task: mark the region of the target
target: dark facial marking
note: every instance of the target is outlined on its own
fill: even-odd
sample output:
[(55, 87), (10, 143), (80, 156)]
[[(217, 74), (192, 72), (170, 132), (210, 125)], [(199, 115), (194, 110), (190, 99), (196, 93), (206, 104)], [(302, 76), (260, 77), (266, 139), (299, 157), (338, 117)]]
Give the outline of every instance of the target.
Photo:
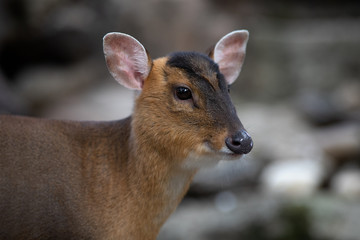
[(232, 105), (228, 91), (228, 85), (220, 71), (218, 66), (212, 59), (205, 55), (194, 52), (178, 52), (170, 55), (166, 65), (183, 70), (186, 74), (190, 81), (200, 89), (202, 90), (202, 93), (206, 102), (207, 110), (216, 124), (222, 126), (230, 124), (231, 125), (236, 125), (237, 127), (241, 124), (237, 117), (234, 106)]
[(190, 79), (205, 80), (211, 84), (214, 89), (217, 84), (217, 79), (214, 79), (214, 76), (218, 76), (220, 74), (218, 66), (214, 61), (205, 55), (199, 53), (193, 52), (177, 52), (172, 54), (171, 54), (167, 63), (171, 67), (179, 68), (184, 71)]

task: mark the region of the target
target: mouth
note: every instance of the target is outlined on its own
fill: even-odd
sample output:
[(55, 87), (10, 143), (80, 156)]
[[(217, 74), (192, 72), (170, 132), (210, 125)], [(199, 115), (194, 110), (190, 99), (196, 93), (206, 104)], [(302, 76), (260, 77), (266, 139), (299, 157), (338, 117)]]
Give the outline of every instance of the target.
[(218, 159), (219, 160), (237, 160), (241, 158), (244, 154), (242, 153), (237, 153), (231, 150), (230, 149), (225, 143), (220, 150), (215, 149), (213, 148), (211, 143), (207, 141), (206, 143), (205, 141), (204, 148), (206, 153), (213, 156), (213, 157)]
[(202, 167), (210, 167), (214, 166), (222, 160), (229, 161), (235, 161), (241, 159), (244, 154), (239, 154), (235, 153), (225, 146), (224, 146), (219, 150), (217, 150), (211, 147), (209, 143), (205, 143), (195, 151), (190, 152), (188, 156), (185, 160), (183, 164), (183, 166), (187, 169), (198, 169)]
[(223, 146), (220, 150), (219, 152), (220, 156), (221, 154), (222, 160), (237, 160), (241, 158), (244, 154), (235, 153), (228, 148), (227, 146)]

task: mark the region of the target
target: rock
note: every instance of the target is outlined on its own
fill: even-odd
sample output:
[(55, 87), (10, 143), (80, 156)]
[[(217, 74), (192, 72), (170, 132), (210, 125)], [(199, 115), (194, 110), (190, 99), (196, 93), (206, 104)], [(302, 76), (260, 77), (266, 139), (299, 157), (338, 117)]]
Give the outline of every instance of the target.
[(26, 114), (27, 112), (27, 107), (24, 101), (18, 96), (17, 96), (7, 83), (4, 76), (3, 76), (1, 72), (0, 73), (0, 114)]
[(349, 122), (347, 123), (343, 123), (321, 128), (315, 132), (316, 139), (321, 149), (334, 158), (340, 159), (349, 158), (360, 155), (360, 125), (355, 122), (353, 123)]
[(267, 161), (260, 163), (263, 170), (260, 177), (260, 183), (265, 191), (269, 192), (293, 195), (309, 195), (313, 193), (322, 182), (328, 172), (331, 162), (327, 160), (322, 150), (314, 137), (313, 128), (307, 125), (291, 105), (273, 105), (270, 107), (250, 104), (248, 105), (239, 107), (238, 111), (241, 119), (254, 140), (254, 149), (250, 154), (256, 162), (259, 159), (266, 159)]
[(240, 106), (237, 109), (242, 122), (254, 140), (254, 147), (250, 155), (254, 157), (256, 162), (259, 159), (265, 159), (270, 162), (279, 160), (304, 158), (309, 159), (317, 159), (322, 158), (322, 152), (314, 138), (313, 129), (304, 122), (293, 106), (284, 104), (270, 105), (249, 104)]
[[(224, 239), (228, 240), (247, 239), (293, 239), (288, 235), (292, 236), (303, 237), (294, 239), (332, 239), (336, 240), (353, 239), (358, 239), (360, 232), (358, 221), (360, 214), (360, 207), (357, 201), (350, 201), (338, 198), (328, 194), (317, 194), (306, 198), (298, 199), (291, 198), (283, 199), (277, 196), (254, 192), (247, 194), (236, 192), (223, 192), (213, 198), (208, 198), (199, 200), (189, 199), (185, 199), (172, 216), (170, 217), (161, 230), (158, 239), (163, 240), (171, 239), (178, 240), (186, 239), (207, 240)], [(222, 211), (215, 205), (219, 198), (226, 199), (221, 201), (237, 202), (231, 210)]]
[(331, 94), (326, 94), (315, 90), (309, 90), (298, 93), (295, 99), (297, 108), (307, 120), (311, 123), (315, 125), (325, 125), (340, 121), (344, 119), (345, 115), (343, 110), (338, 104), (334, 104), (331, 98)]
[(220, 161), (216, 166), (200, 170), (196, 175), (191, 186), (190, 193), (203, 194), (218, 192), (227, 189), (253, 183), (257, 181), (256, 179), (262, 167), (261, 162), (257, 161), (250, 156), (244, 156), (242, 160), (228, 161)]
[(22, 72), (17, 78), (16, 92), (25, 99), (28, 104), (36, 114), (41, 114), (42, 109), (50, 106), (60, 100), (66, 99), (73, 95), (77, 95), (88, 90), (89, 86), (95, 85), (99, 80), (104, 78), (106, 69), (105, 63), (100, 65), (98, 59), (90, 59), (69, 67), (51, 66), (45, 66), (33, 68)]
[(102, 84), (88, 89), (84, 92), (76, 94), (70, 97), (62, 99), (52, 106), (44, 111), (43, 114), (46, 117), (60, 119), (94, 121), (115, 120), (124, 118), (131, 115), (134, 98), (134, 92), (123, 87), (110, 78), (106, 80), (107, 84)]
[(333, 91), (322, 91), (314, 89), (309, 90), (309, 89), (300, 91), (295, 98), (296, 106), (303, 116), (311, 123), (318, 126), (322, 126), (337, 123), (343, 121), (355, 120), (359, 121), (360, 107), (360, 84), (357, 79), (352, 81), (340, 82), (338, 87)]
[(261, 180), (263, 188), (266, 192), (285, 195), (290, 196), (308, 196), (315, 193), (316, 190), (323, 180), (325, 172), (323, 164), (319, 159), (313, 159), (300, 158), (296, 159), (292, 159), (274, 162), (267, 166), (261, 176)]
[(340, 85), (335, 91), (332, 96), (334, 104), (336, 104), (340, 107), (344, 108), (347, 111), (360, 110), (360, 84), (359, 79), (353, 79), (355, 80), (344, 82), (346, 83), (341, 83)]
[(231, 191), (223, 191), (219, 193), (218, 193), (215, 198), (215, 207), (221, 212), (222, 212), (226, 213), (231, 212), (236, 209), (237, 205), (238, 205), (237, 198), (233, 192)]
[(311, 210), (312, 219), (314, 223), (314, 232), (324, 237), (320, 239), (332, 239), (336, 240), (353, 239), (359, 239), (360, 233), (359, 223), (358, 221), (360, 214), (360, 207), (358, 199), (347, 199), (341, 198), (327, 194), (322, 194), (308, 200), (306, 204)]
[[(222, 235), (226, 236), (230, 234), (234, 237), (240, 232), (245, 229), (253, 222), (270, 222), (276, 213), (280, 203), (273, 198), (268, 198), (262, 195), (246, 195), (233, 192), (223, 192), (213, 198), (203, 199), (204, 200), (185, 199), (172, 216), (168, 220), (163, 227), (158, 238), (160, 240), (170, 239), (179, 240), (188, 239), (205, 240), (214, 239), (214, 234), (221, 234), (217, 239), (229, 239)], [(227, 202), (233, 204), (231, 208), (222, 208), (217, 205), (219, 201), (223, 204)]]
[(345, 197), (349, 199), (360, 199), (360, 169), (356, 168), (347, 168), (349, 169), (344, 169), (337, 173), (333, 178), (331, 184), (331, 189), (337, 194), (341, 196)]

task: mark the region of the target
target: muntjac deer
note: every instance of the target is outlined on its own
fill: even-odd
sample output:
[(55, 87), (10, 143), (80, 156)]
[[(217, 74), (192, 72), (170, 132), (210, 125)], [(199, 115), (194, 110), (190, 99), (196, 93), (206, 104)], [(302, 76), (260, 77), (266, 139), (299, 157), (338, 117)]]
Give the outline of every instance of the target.
[(246, 29), (229, 33), (218, 42), (208, 56), (193, 52), (177, 52), (158, 59), (152, 60), (143, 46), (134, 37), (121, 33), (110, 33), (105, 36), (103, 44), (106, 62), (111, 75), (121, 84), (131, 89), (142, 90), (136, 99), (132, 115), (122, 120), (109, 122), (79, 122), (39, 119), (24, 117), (0, 116), (0, 239), (155, 239), (164, 222), (175, 209), (185, 194), (194, 175), (200, 167), (216, 163), (220, 160), (235, 160), (252, 150), (252, 139), (242, 126), (228, 93), (228, 86), (236, 80), (243, 64), (248, 36)]

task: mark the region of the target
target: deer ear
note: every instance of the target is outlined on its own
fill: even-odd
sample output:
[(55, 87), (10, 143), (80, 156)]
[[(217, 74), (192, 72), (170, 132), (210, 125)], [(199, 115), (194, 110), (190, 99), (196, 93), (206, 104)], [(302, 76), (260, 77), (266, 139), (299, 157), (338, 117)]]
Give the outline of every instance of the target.
[(245, 57), (246, 47), (249, 35), (248, 30), (238, 30), (230, 33), (226, 35), (218, 41), (212, 52), (211, 50), (210, 56), (219, 66), (220, 71), (224, 76), (226, 80), (229, 85), (233, 83), (237, 78), (240, 73)]
[(150, 57), (141, 43), (131, 36), (126, 34), (113, 32), (106, 34), (103, 39), (103, 49), (108, 69), (114, 79), (127, 88), (141, 90), (143, 86), (145, 79), (147, 78), (151, 68), (152, 62)]

